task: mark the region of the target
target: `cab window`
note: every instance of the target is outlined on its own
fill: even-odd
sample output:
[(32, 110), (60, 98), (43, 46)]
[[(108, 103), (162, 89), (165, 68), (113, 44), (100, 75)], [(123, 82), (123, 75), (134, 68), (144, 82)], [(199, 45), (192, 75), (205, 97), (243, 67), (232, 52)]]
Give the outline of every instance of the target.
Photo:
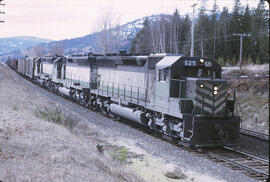
[(158, 74), (159, 81), (164, 81), (168, 80), (169, 75), (169, 71), (167, 67), (166, 69), (159, 70), (159, 74), (158, 72), (159, 76)]

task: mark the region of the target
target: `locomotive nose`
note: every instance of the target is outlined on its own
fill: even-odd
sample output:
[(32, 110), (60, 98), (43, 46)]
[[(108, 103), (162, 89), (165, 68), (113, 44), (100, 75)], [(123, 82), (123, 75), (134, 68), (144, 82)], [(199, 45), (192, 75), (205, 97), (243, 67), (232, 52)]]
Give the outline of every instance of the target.
[(215, 138), (220, 139), (224, 139), (225, 138), (225, 134), (223, 126), (220, 124), (215, 124), (214, 127)]

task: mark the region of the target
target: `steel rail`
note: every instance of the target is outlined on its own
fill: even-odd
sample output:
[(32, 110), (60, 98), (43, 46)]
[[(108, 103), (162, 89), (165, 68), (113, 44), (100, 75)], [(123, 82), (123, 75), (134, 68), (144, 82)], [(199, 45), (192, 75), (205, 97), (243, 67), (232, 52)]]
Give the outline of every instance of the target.
[(240, 134), (251, 137), (267, 142), (269, 142), (269, 135), (267, 134), (257, 132), (252, 130), (241, 128), (240, 129)]
[(259, 180), (267, 180), (269, 177), (269, 161), (246, 153), (241, 151), (236, 150), (226, 146), (223, 149), (219, 150), (207, 150), (206, 153), (209, 156), (215, 159), (217, 159), (230, 165), (235, 170), (241, 170), (246, 172), (246, 175)]

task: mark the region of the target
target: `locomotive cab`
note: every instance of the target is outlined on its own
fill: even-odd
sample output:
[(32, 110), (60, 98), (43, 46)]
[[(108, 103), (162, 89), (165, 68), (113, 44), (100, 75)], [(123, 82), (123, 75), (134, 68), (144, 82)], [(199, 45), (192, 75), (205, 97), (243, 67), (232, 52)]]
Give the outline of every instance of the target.
[(40, 76), (42, 72), (42, 64), (41, 59), (39, 56), (38, 58), (34, 60), (35, 64), (35, 66), (34, 71), (35, 69), (34, 74), (35, 76), (40, 77)]
[[(234, 116), (233, 107), (228, 107), (229, 103), (234, 105), (234, 101), (229, 100), (227, 97), (227, 81), (221, 78), (221, 67), (213, 60), (209, 58), (187, 57), (181, 55), (177, 56), (165, 56), (156, 66), (156, 96), (160, 101), (162, 98), (168, 98), (169, 102), (167, 106), (167, 111), (171, 116), (175, 116), (182, 119), (179, 124), (178, 122), (169, 125), (176, 133), (180, 130), (180, 136), (181, 140), (186, 141), (191, 145), (200, 146), (212, 146), (234, 144), (239, 136), (240, 121), (239, 117)], [(156, 101), (156, 104), (163, 104), (159, 101)], [(175, 112), (177, 108), (179, 113)]]
[(65, 70), (66, 58), (62, 56), (57, 56), (53, 62), (53, 71), (52, 78), (53, 82), (58, 83), (62, 83), (65, 78)]

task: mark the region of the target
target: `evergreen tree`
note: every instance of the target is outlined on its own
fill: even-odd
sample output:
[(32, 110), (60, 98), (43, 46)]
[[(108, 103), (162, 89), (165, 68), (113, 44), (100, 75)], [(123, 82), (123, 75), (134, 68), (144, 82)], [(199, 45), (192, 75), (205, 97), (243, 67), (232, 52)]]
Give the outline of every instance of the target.
[[(260, 0), (257, 7), (252, 9), (248, 6), (242, 7), (239, 0), (234, 0), (233, 12), (229, 12), (225, 6), (220, 14), (218, 12), (218, 8), (215, 3), (212, 10), (212, 15), (206, 15), (204, 7), (204, 3), (202, 3), (197, 21), (195, 25), (195, 49), (194, 56), (214, 57), (224, 64), (229, 61), (229, 63), (233, 65), (237, 64), (239, 59), (240, 41), (239, 34), (250, 34), (252, 36), (243, 36), (243, 41), (242, 58), (243, 62), (251, 59), (253, 62), (262, 63), (269, 62), (269, 12), (266, 10), (264, 1)], [(187, 15), (182, 19), (178, 10), (176, 10), (171, 16), (164, 15), (157, 21), (151, 23), (146, 19), (142, 30), (138, 32), (132, 43), (131, 52), (144, 53), (157, 53), (161, 52), (172, 53), (181, 53), (185, 55), (190, 55), (191, 37), (190, 35), (191, 23), (189, 16)], [(232, 34), (238, 34), (237, 36)]]
[[(251, 30), (251, 18), (249, 6), (247, 5), (245, 9), (244, 15), (242, 16), (241, 23), (242, 32), (248, 34), (250, 34)], [(250, 58), (250, 53), (252, 50), (252, 45), (251, 47), (252, 42), (250, 37), (243, 37), (243, 53), (242, 51), (243, 60), (248, 60), (249, 56)]]
[(252, 60), (254, 63), (257, 59), (258, 56), (259, 60), (260, 63), (269, 62), (269, 17), (268, 12), (265, 8), (265, 4), (263, 0), (260, 0), (255, 11), (253, 16), (252, 27), (253, 30), (252, 31), (254, 36), (253, 39), (254, 50), (252, 52)]
[(206, 39), (209, 33), (209, 19), (207, 15), (205, 13), (205, 8), (203, 7), (202, 6), (199, 12), (198, 22), (195, 27), (195, 40), (197, 40), (195, 46), (195, 56), (207, 56), (208, 54), (208, 50), (206, 49), (208, 42)]
[(190, 45), (191, 47), (190, 42), (191, 38), (190, 34), (191, 28), (190, 29), (191, 21), (189, 17), (189, 15), (186, 15), (183, 21), (181, 22), (183, 22), (182, 29), (182, 33), (180, 39), (180, 46), (179, 44), (180, 49), (180, 53), (186, 55), (190, 55)]
[(217, 48), (216, 50), (216, 37), (217, 21), (217, 15), (218, 7), (216, 3), (216, 0), (214, 2), (214, 3), (212, 11), (213, 12), (212, 14), (211, 23), (211, 27), (213, 27), (212, 31), (211, 32), (212, 36), (213, 34), (212, 49), (212, 58), (216, 59), (215, 58)]
[(181, 28), (180, 16), (178, 10), (176, 9), (172, 17), (172, 26), (171, 43), (171, 49), (170, 53), (177, 53), (175, 54), (179, 53), (179, 45), (181, 34), (181, 30), (182, 26)]
[(220, 38), (219, 46), (220, 48), (220, 52), (218, 53), (218, 57), (224, 57), (222, 58), (226, 61), (228, 60), (230, 55), (229, 44), (229, 40), (230, 24), (231, 15), (229, 12), (227, 7), (223, 7), (223, 11), (221, 13), (220, 18), (218, 24), (218, 35)]
[(150, 23), (147, 17), (144, 21), (143, 26), (143, 27), (138, 33), (132, 42), (132, 45), (130, 51), (132, 53), (149, 54), (151, 53), (151, 41), (152, 43), (151, 36), (151, 30)]
[[(241, 15), (242, 10), (241, 3), (240, 5), (240, 0), (235, 0), (233, 9), (232, 16), (230, 23), (231, 28), (229, 33), (232, 35), (232, 34), (237, 33), (235, 34), (242, 33), (243, 33), (241, 27), (241, 19), (242, 13)], [(231, 38), (229, 48), (230, 48), (229, 52), (230, 52), (232, 57), (231, 61), (232, 64), (236, 64), (238, 62), (239, 58), (239, 53), (240, 45), (239, 36), (235, 36)]]

